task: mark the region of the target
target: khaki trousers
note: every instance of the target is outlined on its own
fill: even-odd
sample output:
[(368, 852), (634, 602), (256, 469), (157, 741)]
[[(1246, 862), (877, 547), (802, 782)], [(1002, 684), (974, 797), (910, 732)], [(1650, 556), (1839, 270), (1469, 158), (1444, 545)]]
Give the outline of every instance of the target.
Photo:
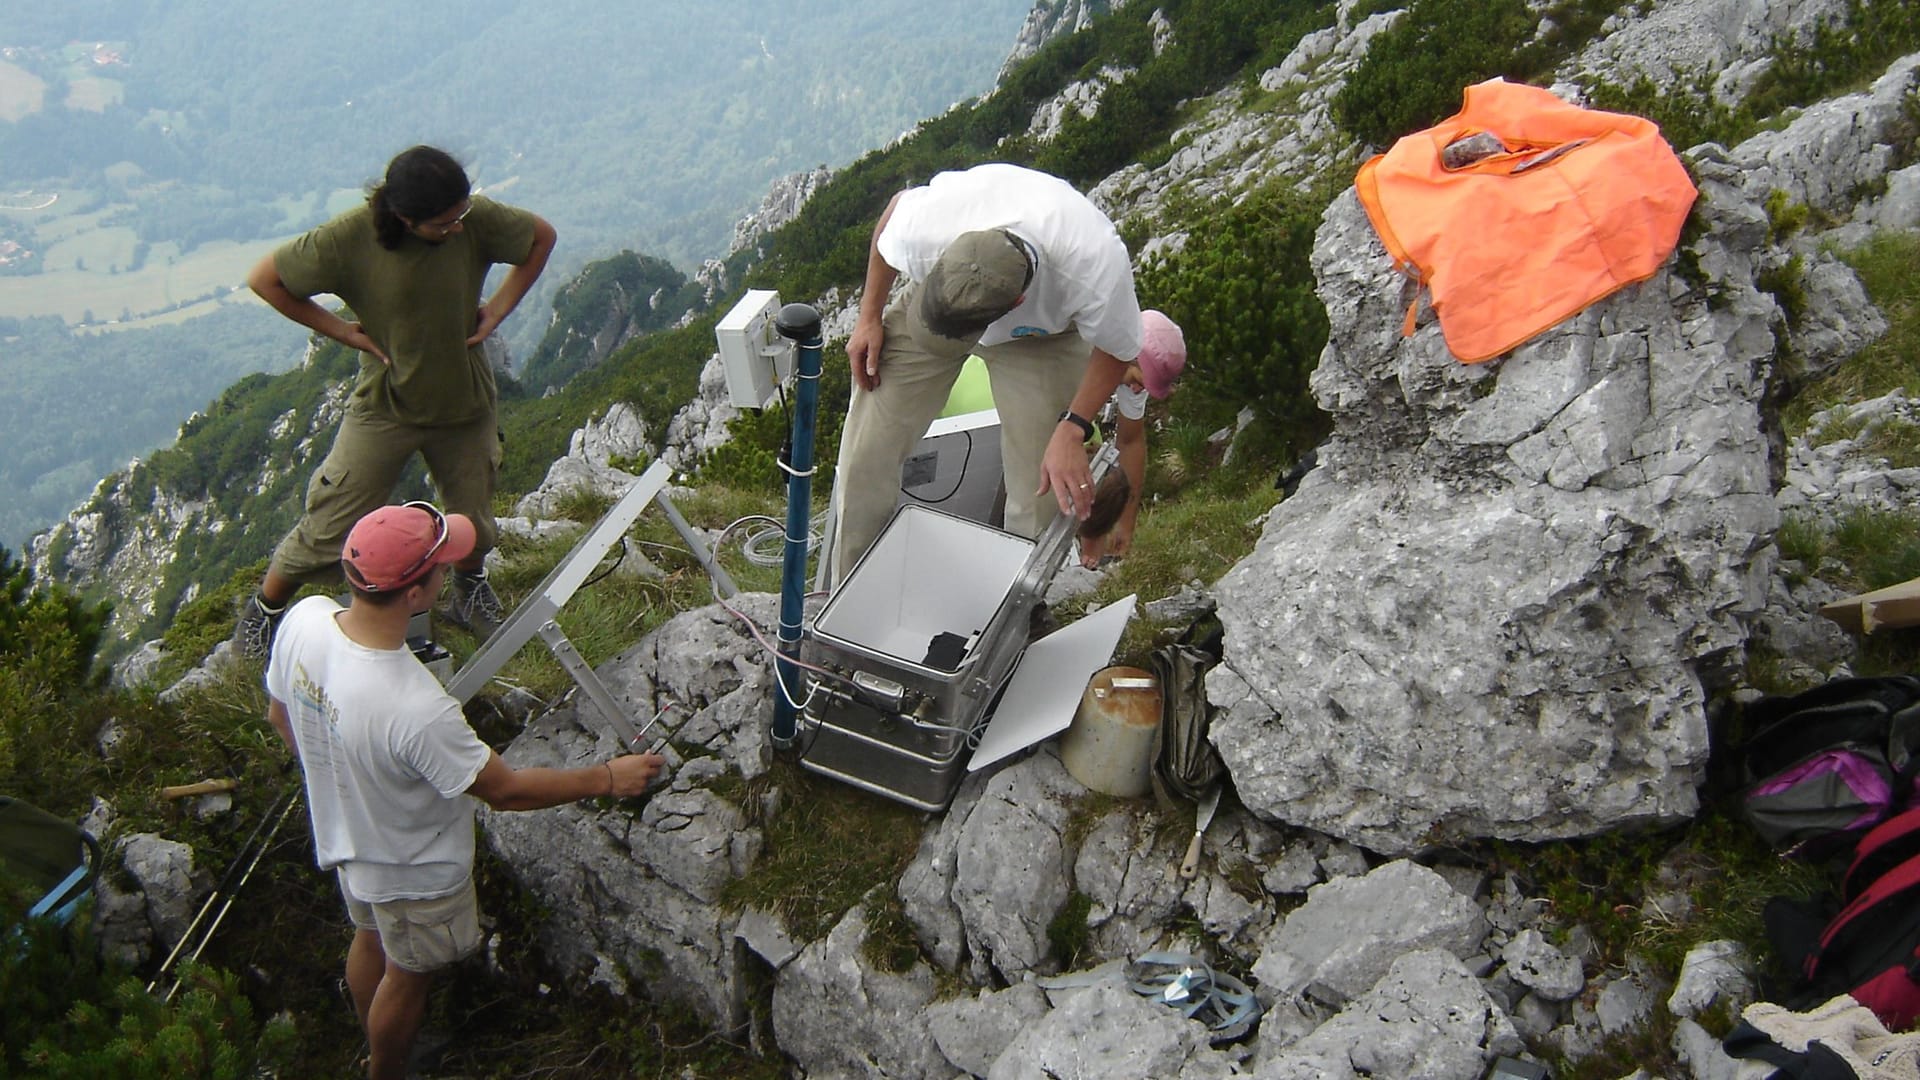
[(918, 297), (918, 285), (907, 288), (886, 310), (879, 386), (871, 392), (855, 386), (841, 441), (835, 481), (839, 504), (832, 568), (837, 585), (881, 532), (899, 502), (902, 465), (943, 407), (968, 355), (977, 352), (985, 362), (1001, 426), (1001, 447), (1006, 494), (1005, 529), (1028, 538), (1036, 537), (1059, 513), (1053, 494), (1035, 497), (1042, 459), (1061, 412), (1069, 407), (1084, 375), (1092, 347), (1075, 333), (1033, 336), (985, 347), (932, 335), (906, 313)]
[(422, 454), (444, 510), (470, 516), (477, 532), (476, 553), (490, 552), (497, 538), (491, 504), (502, 455), (497, 419), (493, 412), (466, 424), (428, 427), (404, 424), (350, 406), (326, 458), (309, 480), (303, 518), (275, 549), (270, 568), (291, 580), (304, 582), (337, 580), (342, 547), (348, 533), (361, 517), (389, 501), (409, 459), (416, 453)]

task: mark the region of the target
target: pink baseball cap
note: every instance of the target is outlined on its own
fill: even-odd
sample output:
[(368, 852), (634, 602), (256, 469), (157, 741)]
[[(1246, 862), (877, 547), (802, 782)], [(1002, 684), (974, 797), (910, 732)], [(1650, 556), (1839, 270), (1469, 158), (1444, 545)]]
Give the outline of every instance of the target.
[(426, 501), (380, 507), (358, 520), (343, 545), (341, 563), (350, 582), (369, 592), (393, 591), (411, 585), (436, 566), (458, 562), (471, 554), (477, 541), (474, 523), (464, 514), (445, 514)]
[(1158, 310), (1142, 311), (1142, 348), (1136, 360), (1140, 367), (1142, 380), (1151, 397), (1158, 399), (1167, 397), (1184, 368), (1186, 360), (1184, 337), (1180, 327)]

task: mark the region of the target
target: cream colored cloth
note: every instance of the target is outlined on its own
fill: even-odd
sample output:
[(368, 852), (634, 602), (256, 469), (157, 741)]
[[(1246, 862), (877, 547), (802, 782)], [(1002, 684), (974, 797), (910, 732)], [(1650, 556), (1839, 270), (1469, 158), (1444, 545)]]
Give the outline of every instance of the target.
[[(1743, 1010), (1742, 1018), (1790, 1051), (1804, 1053), (1809, 1043), (1818, 1041), (1843, 1059), (1861, 1080), (1920, 1080), (1920, 1032), (1892, 1035), (1872, 1012), (1848, 995), (1841, 995), (1805, 1013), (1794, 1013), (1774, 1003), (1756, 1003)], [(1737, 1074), (1738, 1080), (1763, 1080), (1775, 1071), (1774, 1065), (1745, 1061)]]

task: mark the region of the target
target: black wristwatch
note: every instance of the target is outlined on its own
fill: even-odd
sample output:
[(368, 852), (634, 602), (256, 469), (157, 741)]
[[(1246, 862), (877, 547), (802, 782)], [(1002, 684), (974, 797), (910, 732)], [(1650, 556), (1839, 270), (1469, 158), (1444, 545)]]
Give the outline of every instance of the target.
[(1069, 409), (1061, 413), (1058, 418), (1058, 422), (1070, 422), (1081, 430), (1083, 443), (1091, 439), (1094, 433), (1094, 427), (1091, 421), (1073, 412)]

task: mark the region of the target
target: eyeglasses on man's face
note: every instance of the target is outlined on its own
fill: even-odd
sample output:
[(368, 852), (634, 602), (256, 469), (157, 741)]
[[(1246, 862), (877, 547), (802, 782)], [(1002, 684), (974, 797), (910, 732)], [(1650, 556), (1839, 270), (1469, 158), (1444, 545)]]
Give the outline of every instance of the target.
[(471, 200), (467, 200), (461, 208), (450, 216), (443, 215), (442, 218), (415, 224), (414, 228), (420, 231), (443, 236), (449, 233), (459, 226), (472, 211), (473, 207)]

